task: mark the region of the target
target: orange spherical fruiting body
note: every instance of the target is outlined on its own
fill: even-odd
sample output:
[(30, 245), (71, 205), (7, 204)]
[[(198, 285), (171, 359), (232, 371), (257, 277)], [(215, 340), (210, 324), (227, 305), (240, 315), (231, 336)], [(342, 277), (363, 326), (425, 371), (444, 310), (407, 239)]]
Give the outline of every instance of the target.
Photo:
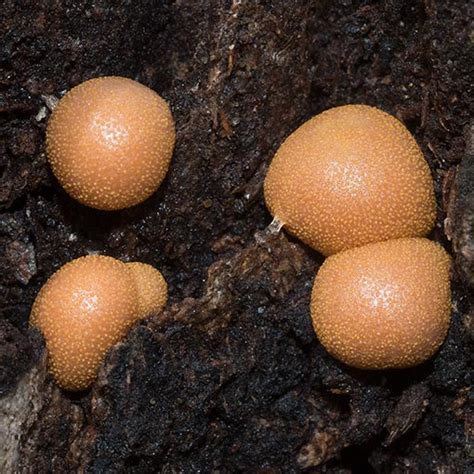
[(405, 237), (425, 236), (434, 224), (436, 206), (432, 180), (429, 168), (417, 143), (402, 123), (392, 116), (373, 107), (362, 105), (348, 105), (330, 109), (312, 118), (290, 135), (279, 148), (270, 165), (264, 184), (265, 201), (272, 215), (282, 222), (288, 231), (324, 255), (330, 255), (346, 249), (384, 240)]
[(424, 238), (407, 238), (371, 244), (342, 252), (327, 258), (319, 270), (314, 283), (311, 302), (311, 313), (314, 329), (320, 341), (330, 354), (350, 366), (365, 369), (405, 368), (421, 363), (433, 355), (445, 339), (449, 327), (451, 308), (450, 279), (450, 257), (440, 245)]
[(41, 331), (45, 339), (49, 354), (50, 369), (55, 379), (62, 388), (75, 391), (86, 389), (95, 378), (99, 366), (109, 348), (124, 337), (128, 330), (140, 316), (135, 280), (125, 264), (111, 257), (99, 256), (85, 256), (69, 262), (52, 275), (39, 292), (32, 308), (30, 323)]
[(166, 303), (167, 295), (167, 284), (160, 272), (149, 265), (136, 262), (127, 264), (113, 258), (104, 256), (88, 256), (76, 259), (66, 264), (50, 277), (38, 294), (32, 309), (30, 323), (42, 332), (49, 351), (51, 372), (58, 383), (64, 389), (76, 391), (86, 389), (95, 378), (99, 366), (108, 350), (125, 336), (129, 329), (136, 321), (161, 311)]
[(156, 92), (137, 82), (127, 78), (110, 76), (89, 80), (71, 89), (59, 102), (52, 114), (47, 127), (47, 154), (54, 174), (67, 193), (84, 205), (103, 210), (114, 210), (130, 207), (143, 201), (156, 191), (164, 178), (168, 169), (175, 142), (174, 122), (168, 105)]
[(126, 263), (127, 268), (131, 271), (137, 289), (139, 310), (141, 317), (143, 318), (160, 313), (163, 309), (167, 300), (167, 284), (161, 273), (151, 265), (138, 262)]

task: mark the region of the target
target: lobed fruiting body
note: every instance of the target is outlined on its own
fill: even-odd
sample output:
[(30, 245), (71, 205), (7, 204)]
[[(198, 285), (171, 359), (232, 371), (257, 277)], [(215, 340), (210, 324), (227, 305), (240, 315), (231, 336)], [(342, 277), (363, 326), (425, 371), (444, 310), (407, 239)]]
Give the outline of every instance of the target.
[(404, 125), (392, 116), (373, 107), (362, 105), (348, 105), (330, 109), (312, 118), (291, 134), (279, 148), (271, 163), (264, 184), (265, 201), (272, 215), (280, 221), (289, 232), (326, 256), (351, 248), (371, 243), (394, 238), (424, 236), (430, 231), (434, 223), (436, 206), (432, 180), (429, 168), (416, 142)]
[(103, 210), (114, 210), (130, 207), (143, 201), (156, 191), (167, 173), (175, 142), (174, 122), (168, 105), (156, 92), (137, 82), (127, 78), (110, 76), (89, 80), (71, 89), (60, 101), (49, 121), (47, 129), (47, 153), (53, 172), (67, 193), (84, 205)]
[(330, 354), (350, 366), (365, 369), (405, 368), (419, 364), (433, 355), (445, 339), (449, 326), (451, 310), (450, 277), (450, 257), (440, 245), (424, 238), (407, 238), (376, 243), (348, 250), (327, 258), (319, 270), (314, 283), (311, 302), (311, 312), (314, 329), (320, 341)]
[[(138, 264), (126, 264), (113, 258), (104, 256), (85, 256), (69, 262), (52, 275), (39, 292), (32, 308), (30, 323), (41, 331), (45, 339), (49, 354), (50, 369), (58, 384), (64, 389), (76, 391), (85, 389), (91, 384), (104, 357), (110, 347), (122, 339), (135, 322), (148, 315), (149, 306), (144, 305), (143, 300), (146, 304), (155, 303), (154, 309), (162, 308), (166, 301), (166, 283), (156, 284), (157, 275), (151, 271), (137, 279), (132, 268), (136, 268)], [(162, 293), (154, 298), (150, 293), (154, 289)], [(152, 273), (152, 281), (148, 281), (146, 276)]]

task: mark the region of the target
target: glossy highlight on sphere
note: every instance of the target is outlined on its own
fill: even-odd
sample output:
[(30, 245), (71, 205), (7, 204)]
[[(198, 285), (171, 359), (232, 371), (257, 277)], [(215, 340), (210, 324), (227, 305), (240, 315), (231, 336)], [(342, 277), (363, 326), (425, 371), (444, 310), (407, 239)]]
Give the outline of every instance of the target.
[(137, 289), (138, 297), (138, 302), (141, 318), (145, 318), (149, 316), (158, 314), (162, 311), (167, 301), (167, 284), (161, 273), (151, 265), (138, 262), (126, 263), (127, 268), (131, 271)]
[(319, 270), (314, 283), (311, 302), (311, 314), (314, 328), (319, 340), (331, 355), (350, 366), (363, 369), (405, 368), (422, 363), (433, 355), (445, 339), (449, 327), (451, 311), (450, 272), (450, 257), (439, 244), (423, 238), (407, 238), (376, 243), (338, 253), (326, 259)]
[(175, 142), (174, 122), (168, 105), (156, 92), (137, 82), (127, 78), (111, 76), (91, 79), (71, 89), (60, 101), (49, 120), (47, 130), (47, 154), (54, 174), (68, 194), (86, 206), (104, 210), (114, 210), (130, 207), (143, 201), (157, 190), (168, 170)]
[(279, 148), (270, 165), (264, 184), (265, 201), (272, 215), (280, 221), (289, 232), (326, 256), (351, 248), (374, 242), (397, 238), (425, 236), (434, 224), (436, 207), (433, 184), (429, 168), (416, 142), (404, 125), (394, 117), (376, 108), (363, 105), (348, 105), (330, 109), (312, 118), (291, 134)]
[(75, 391), (86, 389), (95, 378), (99, 366), (109, 348), (123, 338), (128, 330), (139, 317), (138, 299), (134, 281), (125, 264), (113, 258), (104, 256), (86, 256), (74, 260), (66, 264), (50, 277), (38, 294), (33, 306), (30, 323), (42, 332), (46, 342), (50, 359), (50, 369), (55, 379), (62, 388)]

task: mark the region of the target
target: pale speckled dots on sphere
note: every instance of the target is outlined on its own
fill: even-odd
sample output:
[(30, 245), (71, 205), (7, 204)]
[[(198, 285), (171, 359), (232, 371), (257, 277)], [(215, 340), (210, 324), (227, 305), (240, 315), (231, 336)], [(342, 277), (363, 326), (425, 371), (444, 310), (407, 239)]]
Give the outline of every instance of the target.
[(68, 263), (52, 275), (40, 291), (33, 306), (30, 323), (42, 332), (48, 349), (50, 369), (58, 384), (63, 388), (69, 390), (82, 390), (87, 388), (95, 378), (99, 366), (110, 347), (122, 339), (129, 329), (140, 317), (137, 293), (134, 280), (126, 265), (114, 258), (102, 256), (88, 256), (79, 258)]
[(138, 262), (126, 263), (127, 267), (131, 272), (137, 288), (139, 309), (141, 317), (143, 318), (160, 313), (166, 304), (167, 298), (167, 284), (161, 273), (151, 265)]
[(47, 154), (53, 171), (59, 182), (72, 197), (85, 205), (102, 210), (114, 210), (130, 207), (143, 201), (156, 191), (167, 173), (175, 142), (174, 122), (168, 105), (156, 92), (137, 82), (127, 78), (111, 76), (89, 80), (71, 89), (60, 101), (49, 121), (47, 129)]
[(320, 341), (330, 354), (350, 366), (365, 369), (405, 368), (422, 363), (434, 354), (445, 339), (449, 326), (451, 311), (450, 276), (450, 257), (440, 245), (424, 238), (408, 238), (375, 243), (345, 251), (329, 257), (320, 268), (314, 283), (311, 302), (311, 312), (314, 328)]
[(363, 105), (347, 105), (325, 111), (305, 123), (289, 136), (278, 150), (270, 165), (264, 184), (265, 201), (272, 215), (279, 219), (288, 231), (324, 255), (330, 255), (346, 249), (370, 243), (394, 238), (424, 236), (430, 231), (434, 223), (436, 206), (432, 180), (429, 168), (416, 142), (404, 125), (392, 116), (376, 108)]

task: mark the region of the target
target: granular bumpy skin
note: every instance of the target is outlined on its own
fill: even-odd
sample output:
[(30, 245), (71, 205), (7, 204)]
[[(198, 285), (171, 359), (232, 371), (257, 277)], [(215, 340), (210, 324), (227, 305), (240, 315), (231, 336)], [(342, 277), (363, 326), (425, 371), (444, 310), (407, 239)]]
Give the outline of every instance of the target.
[(48, 349), (50, 369), (59, 386), (68, 390), (77, 391), (86, 389), (94, 381), (99, 366), (110, 347), (122, 339), (134, 322), (139, 319), (138, 299), (134, 281), (125, 264), (111, 257), (99, 256), (87, 256), (69, 262), (50, 277), (37, 296), (31, 313), (30, 324), (37, 327), (43, 334)]
[(365, 369), (405, 368), (422, 363), (434, 354), (445, 339), (449, 327), (451, 310), (450, 274), (450, 257), (440, 245), (424, 238), (408, 238), (377, 243), (349, 250), (330, 257), (323, 264), (316, 277), (312, 291), (311, 310), (313, 325), (319, 340), (331, 355), (350, 366)]
[(160, 313), (166, 305), (168, 294), (167, 284), (162, 274), (156, 269), (150, 265), (138, 262), (126, 263), (127, 268), (130, 270), (136, 285), (140, 317), (143, 318)]
[(416, 142), (404, 125), (394, 117), (373, 107), (362, 105), (348, 105), (327, 110), (305, 123), (288, 137), (278, 150), (269, 167), (264, 186), (265, 201), (272, 215), (282, 222), (288, 231), (326, 256), (351, 248), (374, 242), (397, 238), (425, 236), (434, 225), (436, 206), (432, 180), (429, 168)]
[(76, 86), (62, 98), (52, 115), (47, 127), (47, 154), (53, 171), (59, 182), (70, 196), (87, 206), (104, 210), (114, 210), (130, 207), (143, 201), (156, 191), (167, 173), (175, 142), (174, 122), (168, 105), (156, 92), (137, 82), (127, 78), (111, 76), (93, 79)]

